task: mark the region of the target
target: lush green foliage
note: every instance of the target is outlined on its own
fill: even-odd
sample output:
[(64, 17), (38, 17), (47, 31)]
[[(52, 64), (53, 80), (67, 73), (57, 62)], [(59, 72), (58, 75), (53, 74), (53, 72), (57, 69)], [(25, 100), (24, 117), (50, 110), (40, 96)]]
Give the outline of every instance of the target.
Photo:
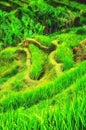
[(69, 69), (74, 66), (72, 65), (74, 64), (72, 51), (67, 47), (63, 45), (62, 45), (60, 46), (59, 46), (57, 50), (56, 55), (58, 61), (63, 63), (64, 65), (64, 69)]
[(75, 68), (70, 70), (71, 71), (66, 72), (61, 76), (52, 82), (46, 84), (37, 88), (33, 89), (31, 89), (33, 90), (29, 92), (25, 92), (23, 95), (20, 93), (8, 94), (3, 100), (3, 96), (1, 101), (0, 103), (1, 107), (1, 111), (7, 111), (9, 109), (13, 109), (13, 108), (15, 109), (19, 107), (20, 106), (22, 106), (29, 107), (38, 102), (41, 100), (45, 99), (49, 97), (51, 97), (56, 94), (60, 92), (69, 86), (73, 84), (73, 81), (74, 83), (77, 79), (78, 81), (78, 78), (85, 75), (86, 71), (85, 72), (86, 68), (86, 61), (82, 63)]
[(44, 71), (44, 66), (47, 59), (47, 54), (46, 54), (36, 47), (32, 45), (30, 45), (30, 49), (32, 57), (32, 65), (30, 74), (32, 79), (36, 79), (36, 80), (40, 78), (40, 77)]
[[(45, 100), (40, 102), (40, 104), (38, 104), (28, 109), (25, 109), (22, 107), (15, 111), (13, 110), (9, 112), (9, 111), (4, 114), (2, 113), (0, 114), (1, 118), (0, 122), (1, 126), (1, 128), (6, 129), (8, 128), (9, 130), (18, 128), (21, 129), (41, 129), (58, 129), (60, 130), (60, 128), (63, 129), (76, 129), (74, 130), (81, 129), (85, 129), (86, 126), (85, 121), (85, 112), (86, 108), (85, 104), (86, 100), (86, 96), (85, 96), (80, 93), (82, 89), (84, 95), (86, 91), (85, 85), (86, 87), (86, 79), (85, 81), (86, 76), (82, 78), (73, 85), (74, 87), (71, 86), (67, 91), (65, 91), (59, 95), (58, 95), (53, 98), (49, 100)], [(63, 100), (65, 101), (64, 108), (63, 110), (63, 105), (61, 104), (63, 101)], [(8, 122), (12, 123), (11, 124), (10, 126)], [(71, 89), (74, 88), (75, 90)], [(72, 99), (72, 104), (71, 102)], [(70, 94), (71, 92), (71, 96)], [(73, 98), (72, 96), (73, 94)], [(79, 99), (78, 97), (79, 95)], [(59, 103), (59, 107), (58, 105)], [(9, 115), (10, 113), (10, 117)], [(41, 118), (40, 116), (41, 114)], [(21, 124), (22, 122), (22, 126)]]
[(41, 43), (43, 45), (47, 47), (53, 46), (51, 45), (52, 39), (53, 38), (46, 36), (48, 35), (37, 35), (36, 34), (35, 39)]
[(0, 130), (86, 130), (86, 67), (86, 5), (76, 1), (76, 0), (71, 1), (69, 0), (20, 0), (10, 0), (6, 1), (2, 0), (0, 3)]
[[(27, 2), (28, 3), (28, 7), (25, 3), (24, 7), (20, 7), (17, 9), (13, 11), (7, 12), (0, 10), (0, 43), (0, 48), (6, 47), (9, 46), (14, 46), (18, 44), (21, 40), (26, 38), (29, 37), (34, 37), (34, 34), (41, 34), (45, 33), (48, 34), (56, 31), (59, 29), (66, 28), (70, 27), (75, 26), (76, 22), (79, 22), (75, 20), (78, 16), (79, 11), (76, 12), (76, 13), (67, 7), (68, 6), (63, 7), (60, 5), (57, 7), (55, 7), (46, 3), (44, 0), (39, 0), (36, 2), (35, 3), (35, 0)], [(82, 21), (85, 19), (83, 15), (81, 18), (81, 24), (85, 22)], [(21, 1), (19, 5), (22, 5)], [(16, 4), (16, 2), (13, 3)], [(19, 1), (18, 2), (19, 4)], [(5, 44), (2, 44), (3, 43)]]
[(56, 39), (57, 37), (60, 41), (62, 44), (64, 42), (65, 45), (69, 47), (74, 48), (74, 47), (79, 45), (80, 44), (80, 40), (81, 42), (86, 36), (84, 32), (84, 35), (80, 34), (77, 35), (76, 32), (78, 29), (76, 27), (75, 32), (73, 31), (72, 31), (65, 33), (61, 33), (61, 35), (57, 35)]

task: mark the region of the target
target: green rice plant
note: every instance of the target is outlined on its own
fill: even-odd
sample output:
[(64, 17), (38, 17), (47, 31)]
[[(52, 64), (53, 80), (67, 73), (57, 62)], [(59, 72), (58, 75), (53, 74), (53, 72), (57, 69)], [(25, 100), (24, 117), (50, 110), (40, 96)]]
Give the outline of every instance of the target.
[[(39, 107), (38, 108), (38, 112), (35, 112), (38, 116), (40, 119), (39, 109), (43, 109), (42, 110), (41, 117), (44, 122), (43, 122), (45, 127), (47, 128), (45, 129), (50, 129), (48, 128), (55, 129), (66, 129), (70, 130), (71, 128), (71, 130), (76, 129), (76, 130), (82, 128), (80, 129), (86, 128), (85, 117), (85, 110), (84, 113), (83, 110), (83, 109), (86, 110), (85, 103), (86, 101), (84, 101), (86, 98), (86, 96), (83, 95), (85, 94), (84, 90), (86, 90), (86, 79), (85, 81), (86, 76), (83, 77), (79, 79), (81, 80), (77, 80), (76, 83), (73, 84), (73, 89), (76, 88), (75, 90), (73, 90), (74, 95), (71, 96), (69, 92), (70, 92), (68, 88), (68, 91), (62, 92), (62, 93), (59, 99), (58, 99), (59, 95), (57, 95), (57, 99), (55, 95), (54, 100), (58, 101), (61, 97), (62, 98), (62, 101), (59, 101), (59, 104), (55, 105), (55, 109), (53, 104), (52, 107), (50, 103), (47, 105), (46, 103), (48, 102), (43, 103), (46, 104), (46, 105), (45, 106), (41, 108), (42, 104), (41, 103)], [(82, 92), (80, 88), (78, 92), (77, 90), (78, 86), (81, 84), (83, 87)], [(34, 112), (34, 109), (37, 110), (36, 106), (33, 106), (33, 111), (31, 112)], [(63, 100), (65, 98), (65, 94), (67, 94), (67, 96), (65, 100)], [(43, 112), (44, 107), (46, 109)], [(81, 120), (82, 118), (83, 120), (83, 121)], [(83, 114), (82, 115), (82, 111), (83, 113)], [(64, 101), (64, 105), (63, 103)], [(82, 105), (82, 109), (81, 107)], [(43, 115), (43, 119), (42, 117)]]
[[(64, 43), (67, 47), (71, 47), (72, 48), (79, 45), (81, 40), (82, 41), (83, 39), (85, 39), (86, 36), (85, 34), (80, 36), (80, 34), (76, 34), (76, 32), (74, 32), (74, 30), (67, 33), (64, 33), (57, 35), (57, 37), (56, 37), (58, 40), (60, 40), (61, 43)], [(76, 29), (75, 29), (76, 30)]]
[[(57, 96), (55, 96), (51, 99), (42, 101), (38, 104), (31, 107), (27, 109), (26, 109), (23, 107), (19, 108), (18, 110), (14, 110), (8, 111), (4, 113), (0, 113), (0, 122), (1, 128), (6, 129), (8, 128), (9, 130), (12, 129), (14, 129), (13, 130), (18, 128), (21, 129), (41, 129), (45, 130), (50, 129), (56, 129), (61, 130), (59, 129), (65, 130), (63, 129), (72, 130), (76, 129), (74, 130), (80, 129), (82, 130), (86, 128), (85, 117), (86, 105), (85, 107), (86, 101), (86, 96), (83, 94), (85, 94), (86, 86), (86, 75), (81, 78), (80, 78), (70, 87), (73, 89), (73, 93), (74, 93), (71, 98), (69, 87), (66, 91), (61, 92), (61, 94), (57, 94)], [(61, 100), (56, 104), (52, 104), (50, 103), (54, 100), (59, 100), (59, 99)], [(77, 90), (78, 87), (78, 92)], [(11, 125), (8, 124), (10, 123)], [(83, 85), (83, 89), (82, 87)], [(66, 99), (65, 97), (66, 95)], [(61, 99), (59, 98), (63, 98)], [(21, 124), (22, 122), (22, 126)]]
[[(32, 106), (32, 105), (37, 103), (41, 100), (43, 100), (51, 97), (55, 95), (65, 89), (69, 86), (73, 84), (77, 79), (85, 74), (86, 74), (86, 61), (84, 61), (81, 63), (76, 67), (72, 69), (69, 70), (71, 71), (63, 72), (65, 73), (52, 82), (46, 84), (39, 87), (37, 87), (33, 89), (22, 94), (23, 93), (15, 93), (9, 94), (4, 98), (2, 98), (1, 102), (0, 100), (0, 105), (1, 111), (6, 111), (10, 109), (16, 109), (20, 106), (25, 106), (26, 108)], [(8, 102), (9, 100), (9, 104)]]
[(2, 84), (7, 81), (9, 77), (2, 77), (4, 78), (0, 78), (0, 85), (1, 83), (0, 88)]
[(76, 34), (85, 35), (86, 33), (86, 26), (81, 27), (77, 28), (76, 33)]
[(49, 47), (51, 46), (52, 39), (46, 35), (36, 35), (35, 38), (37, 40), (43, 45)]
[(12, 83), (12, 90), (17, 91), (18, 91), (22, 90), (25, 86), (24, 82), (20, 81), (22, 80), (16, 79), (15, 82)]
[(83, 12), (86, 12), (86, 8), (85, 4), (82, 3), (81, 5), (79, 2), (75, 1), (70, 1), (70, 5), (73, 9), (74, 8), (78, 10), (81, 10), (81, 8)]
[[(80, 4), (76, 2), (66, 0), (62, 2), (61, 6), (56, 7), (56, 3), (54, 6), (54, 1), (49, 1), (45, 2), (44, 0), (39, 0), (36, 2), (35, 0), (31, 0), (28, 2), (27, 0), (25, 7), (21, 7), (13, 11), (8, 13), (0, 10), (0, 70), (0, 130), (40, 130), (86, 130), (86, 95), (85, 97), (86, 89), (86, 61), (83, 61), (74, 65), (72, 50), (72, 48), (79, 45), (81, 40), (86, 38), (85, 26), (76, 28), (68, 28), (69, 31), (65, 33), (59, 32), (59, 29), (64, 29), (69, 22), (71, 25), (67, 26), (74, 26), (71, 24), (71, 20), (74, 20), (74, 18), (78, 13), (80, 16), (80, 10), (83, 9), (82, 15), (80, 19), (81, 24), (85, 25), (86, 7), (84, 4)], [(16, 48), (10, 48), (3, 50), (1, 50), (5, 47), (10, 46), (16, 46), (21, 40), (25, 38), (31, 37), (35, 37), (35, 39), (45, 46), (52, 47), (52, 39), (56, 39), (60, 40), (60, 42), (64, 44), (58, 46), (56, 53), (56, 57), (58, 61), (63, 63), (66, 71), (54, 80), (44, 84), (39, 81), (40, 85), (38, 86), (25, 89), (28, 83), (23, 82), (26, 77), (29, 83), (28, 77), (26, 76), (30, 74), (31, 79), (39, 80), (43, 75), (45, 71), (45, 67), (47, 59), (47, 54), (46, 54), (34, 45), (30, 44), (29, 47), (31, 54), (32, 61), (31, 62), (31, 68), (27, 71), (26, 60), (26, 55), (20, 49), (19, 53), (16, 52)], [(59, 33), (55, 34), (55, 38), (52, 34), (51, 37), (43, 35), (43, 33), (51, 33), (58, 30)], [(21, 4), (17, 1), (13, 3)], [(52, 3), (50, 6), (47, 2)], [(16, 59), (19, 54), (18, 60)], [(62, 6), (65, 5), (65, 8)], [(69, 14), (67, 13), (69, 10)], [(73, 7), (75, 8), (68, 8)], [(60, 3), (60, 1), (57, 2)]]
[(32, 79), (37, 79), (35, 80), (39, 79), (44, 70), (44, 65), (47, 59), (47, 54), (46, 54), (38, 48), (36, 46), (32, 45), (30, 45), (30, 49), (32, 58), (32, 64), (31, 68), (30, 75)]
[[(76, 84), (74, 85), (76, 93), (78, 92), (78, 91), (82, 93), (83, 97), (84, 95), (84, 94), (86, 91), (86, 79), (85, 81), (86, 77), (86, 73), (81, 79), (82, 80), (77, 80)], [(83, 94), (82, 92), (83, 90)]]
[[(17, 51), (17, 48), (9, 48), (2, 50), (0, 54), (0, 87), (6, 86), (3, 88), (7, 88), (12, 86), (12, 89), (14, 87), (15, 89), (14, 85), (15, 87), (15, 83), (17, 87), (19, 83), (17, 81), (17, 85), (16, 83), (14, 79), (15, 79), (18, 74), (21, 74), (22, 77), (22, 74), (18, 72), (20, 72), (25, 71), (25, 67), (22, 66), (25, 64), (21, 63), (24, 61), (25, 63), (25, 57), (22, 56), (22, 54), (17, 56), (20, 58), (20, 61), (15, 59), (17, 53), (16, 49)], [(24, 84), (20, 82), (22, 85), (19, 86), (26, 86)], [(12, 81), (12, 77), (14, 77), (13, 79)], [(20, 78), (19, 76), (18, 78)]]
[(21, 23), (14, 15), (12, 18), (10, 14), (9, 16), (9, 14), (5, 12), (6, 13), (2, 13), (4, 14), (0, 16), (1, 21), (0, 22), (0, 29), (2, 33), (1, 32), (0, 38), (3, 43), (4, 43), (3, 46), (4, 47), (10, 46), (14, 45), (15, 46), (19, 41), (20, 43), (21, 32), (19, 32), (19, 30), (22, 31), (21, 28), (22, 30), (21, 25), (22, 27)]
[[(0, 11), (0, 20), (1, 18), (0, 25), (0, 40), (3, 44), (2, 43), (0, 48), (3, 48), (9, 46), (16, 46), (19, 42), (20, 44), (21, 40), (27, 37), (33, 37), (33, 34), (36, 33), (41, 34), (39, 33), (43, 34), (44, 26), (43, 26), (39, 23), (41, 22), (35, 23), (35, 20), (31, 19), (33, 18), (34, 12), (32, 13), (33, 15), (30, 14), (31, 16), (29, 19), (28, 15), (30, 15), (26, 13), (30, 12), (28, 13), (32, 12), (28, 9), (26, 10), (29, 12), (25, 12), (25, 9), (20, 9), (22, 8), (18, 9), (18, 11), (14, 11), (14, 13), (10, 12), (11, 13), (5, 13), (7, 12)], [(17, 15), (20, 10), (19, 16), (15, 16)], [(20, 16), (21, 13), (21, 18), (19, 18)]]
[[(84, 25), (86, 25), (86, 18), (86, 13), (82, 15), (84, 15), (85, 15), (84, 17), (82, 16), (81, 19), (81, 23)], [(85, 31), (85, 33), (86, 33), (86, 32)]]
[(17, 62), (14, 61), (13, 63), (9, 64), (7, 63), (6, 65), (0, 66), (0, 77), (9, 77), (14, 75), (18, 72), (19, 66), (17, 63)]
[(19, 66), (16, 60), (14, 60), (14, 56), (16, 49), (14, 48), (8, 48), (6, 49), (1, 51), (0, 56), (0, 77), (4, 78), (5, 76), (5, 78), (8, 77), (9, 77), (17, 73)]
[[(72, 11), (65, 6), (65, 8), (61, 6), (55, 7), (53, 5), (49, 5), (48, 3), (43, 0), (39, 1), (35, 2), (35, 1), (27, 1), (28, 5), (29, 6), (21, 7), (20, 7), (13, 11), (9, 12), (10, 13), (0, 10), (0, 20), (1, 18), (0, 25), (0, 41), (5, 44), (1, 44), (1, 48), (3, 48), (9, 46), (15, 46), (25, 38), (30, 37), (34, 37), (35, 34), (39, 34), (43, 35), (44, 33), (47, 34), (52, 33), (58, 30), (66, 27), (68, 23), (72, 23), (70, 21), (74, 18), (70, 17), (72, 16), (76, 17), (77, 13), (77, 12)], [(68, 15), (68, 11), (72, 13), (70, 13)], [(70, 24), (70, 28), (72, 25), (73, 24)], [(26, 6), (26, 3), (25, 4)]]
[[(83, 85), (83, 86), (84, 89), (86, 84), (85, 83), (84, 86), (82, 80), (86, 83), (85, 79), (86, 77), (86, 76), (79, 79), (75, 84), (74, 82), (73, 89), (74, 89), (73, 91), (74, 95), (72, 95), (72, 99), (70, 98), (71, 96), (69, 93), (70, 92), (69, 89), (65, 92), (62, 92), (61, 96), (59, 97), (63, 98), (61, 97), (65, 98), (65, 93), (67, 96), (67, 97), (64, 101), (62, 98), (62, 102), (52, 105), (51, 104), (49, 100), (46, 103), (46, 100), (42, 102), (27, 109), (26, 109), (23, 107), (19, 108), (18, 110), (14, 110), (8, 111), (4, 113), (0, 113), (1, 120), (0, 121), (1, 128), (6, 129), (8, 128), (9, 130), (13, 129), (14, 130), (18, 128), (21, 129), (29, 129), (27, 130), (35, 129), (33, 130), (40, 129), (45, 130), (49, 129), (66, 130), (82, 130), (86, 128), (86, 122), (85, 118), (86, 114), (85, 115), (86, 108), (85, 103), (86, 105), (86, 96), (83, 94), (84, 90), (83, 88), (81, 93), (81, 90), (75, 92), (75, 87), (77, 91), (79, 83)], [(56, 99), (54, 96), (55, 100), (59, 100), (58, 98), (59, 94)], [(11, 125), (8, 124), (10, 123)], [(69, 94), (69, 96), (67, 95)], [(50, 100), (52, 100), (51, 98)]]
[(73, 67), (74, 64), (72, 51), (70, 50), (71, 49), (63, 45), (62, 45), (58, 47), (56, 53), (56, 57), (58, 61), (63, 63), (64, 67), (64, 69), (71, 69), (69, 68)]
[[(14, 55), (16, 51), (16, 48), (13, 48), (9, 47), (9, 48), (2, 50), (0, 54), (0, 63), (7, 62), (5, 63), (9, 62), (12, 62), (14, 59)], [(4, 58), (4, 62), (3, 60)]]

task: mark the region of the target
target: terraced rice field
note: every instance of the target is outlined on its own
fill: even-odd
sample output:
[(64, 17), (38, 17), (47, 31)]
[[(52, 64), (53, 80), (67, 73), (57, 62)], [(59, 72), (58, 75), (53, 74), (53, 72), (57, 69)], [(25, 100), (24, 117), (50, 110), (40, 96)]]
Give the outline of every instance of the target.
[[(3, 39), (4, 44), (4, 48), (1, 48), (0, 53), (0, 130), (86, 130), (86, 26), (84, 25), (82, 26), (69, 28), (67, 29), (63, 29), (60, 31), (51, 33), (46, 35), (40, 34), (36, 34), (31, 37), (25, 37), (25, 39), (20, 42), (16, 45), (12, 46), (12, 44), (7, 46)], [(10, 2), (2, 1), (0, 5), (6, 6), (2, 9), (8, 9), (10, 6), (15, 12), (18, 10), (14, 9), (18, 6), (22, 7), (23, 3), (26, 9), (28, 1), (23, 1), (18, 3), (14, 0), (15, 6), (16, 4), (15, 8), (12, 8), (13, 4), (11, 0), (8, 1)], [(75, 8), (79, 11), (83, 5), (84, 9), (86, 5), (75, 2), (71, 2), (71, 6), (70, 8)], [(61, 7), (64, 5), (68, 7), (70, 6), (69, 4), (63, 1), (59, 3)], [(0, 43), (1, 47), (3, 47), (1, 41)], [(77, 8), (76, 8), (75, 4), (78, 4)], [(84, 11), (85, 14), (85, 9)], [(10, 39), (5, 39), (8, 40)]]

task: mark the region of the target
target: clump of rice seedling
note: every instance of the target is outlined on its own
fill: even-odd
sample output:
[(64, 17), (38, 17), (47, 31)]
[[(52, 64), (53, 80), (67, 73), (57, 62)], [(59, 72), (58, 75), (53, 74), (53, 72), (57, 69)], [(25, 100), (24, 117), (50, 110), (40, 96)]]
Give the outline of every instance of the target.
[[(9, 48), (2, 50), (0, 54), (0, 63), (7, 62), (5, 63), (9, 62), (13, 62), (14, 58), (14, 53), (15, 55), (16, 48), (10, 48), (9, 46)], [(4, 59), (4, 60), (3, 61), (3, 59)]]
[[(72, 48), (79, 45), (80, 44), (80, 40), (81, 42), (85, 37), (86, 39), (86, 35), (84, 34), (80, 36), (80, 34), (76, 34), (76, 30), (74, 33), (74, 30), (71, 31), (67, 33), (63, 33), (58, 35), (57, 36), (56, 38), (62, 43), (63, 43), (68, 47)], [(77, 30), (77, 28), (74, 29)]]
[[(57, 78), (52, 82), (46, 83), (48, 84), (41, 85), (35, 88), (30, 91), (24, 92), (23, 94), (21, 93), (14, 93), (14, 95), (12, 95), (12, 98), (15, 98), (13, 99), (10, 98), (11, 94), (10, 94), (3, 98), (5, 99), (1, 100), (0, 101), (0, 106), (2, 109), (0, 110), (5, 111), (12, 109), (10, 108), (16, 109), (20, 107), (21, 106), (29, 107), (32, 106), (32, 105), (37, 103), (42, 100), (47, 99), (48, 99), (59, 93), (63, 90), (70, 86), (71, 85), (75, 82), (76, 82), (77, 78), (78, 80), (80, 76), (81, 77), (86, 74), (86, 61), (83, 61), (83, 62), (78, 65), (78, 66), (73, 69), (71, 69), (68, 71), (64, 72), (64, 74)], [(9, 101), (9, 106), (8, 104)]]
[(30, 49), (32, 56), (32, 64), (31, 68), (30, 77), (33, 79), (37, 79), (35, 80), (39, 79), (44, 70), (42, 69), (44, 69), (44, 65), (47, 59), (47, 55), (42, 51), (40, 49), (33, 45), (30, 45)]
[(14, 83), (12, 83), (12, 90), (17, 91), (18, 91), (22, 90), (25, 86), (24, 82), (20, 81), (22, 80), (16, 79)]
[(79, 27), (78, 29), (77, 27), (76, 34), (84, 35), (83, 34), (85, 35), (86, 33), (86, 27)]
[(42, 44), (45, 46), (50, 47), (51, 45), (51, 41), (53, 40), (49, 37), (44, 35), (36, 35), (35, 38), (37, 40)]
[(56, 52), (56, 56), (58, 61), (63, 63), (64, 65), (64, 69), (67, 70), (65, 69), (70, 69), (74, 64), (72, 51), (67, 47), (63, 45), (62, 45), (60, 46), (59, 46)]

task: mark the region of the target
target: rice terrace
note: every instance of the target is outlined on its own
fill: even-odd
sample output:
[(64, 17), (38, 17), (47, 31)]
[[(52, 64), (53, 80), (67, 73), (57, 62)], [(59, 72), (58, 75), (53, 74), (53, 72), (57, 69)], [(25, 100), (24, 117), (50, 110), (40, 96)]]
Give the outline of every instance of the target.
[(0, 0), (0, 130), (86, 130), (86, 0)]

